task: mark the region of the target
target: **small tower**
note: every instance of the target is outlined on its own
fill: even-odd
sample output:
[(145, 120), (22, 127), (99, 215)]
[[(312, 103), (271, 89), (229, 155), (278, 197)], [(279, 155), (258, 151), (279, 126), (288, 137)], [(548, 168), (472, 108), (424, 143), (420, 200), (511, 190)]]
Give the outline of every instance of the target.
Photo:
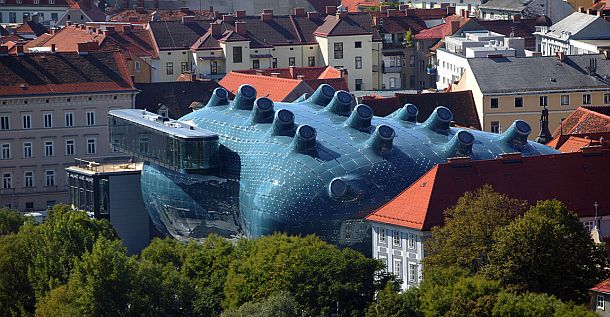
[(542, 111), (541, 110), (540, 127), (540, 131), (538, 137), (534, 140), (537, 142), (543, 144), (545, 144), (551, 141), (552, 137), (551, 133), (548, 126), (548, 110), (545, 105)]

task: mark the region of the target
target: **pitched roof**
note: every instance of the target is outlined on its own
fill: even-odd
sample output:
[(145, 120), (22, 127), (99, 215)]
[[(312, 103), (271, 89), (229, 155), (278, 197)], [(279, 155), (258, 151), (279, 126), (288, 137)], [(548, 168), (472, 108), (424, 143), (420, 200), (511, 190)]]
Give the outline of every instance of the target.
[(84, 30), (79, 27), (73, 26), (66, 26), (55, 32), (45, 43), (40, 46), (46, 47), (50, 47), (55, 44), (57, 52), (76, 52), (78, 47), (78, 43), (95, 42), (99, 44), (104, 40), (105, 36), (96, 32), (91, 32), (88, 30)]
[(136, 84), (136, 88), (142, 91), (136, 95), (135, 107), (139, 109), (144, 109), (157, 113), (161, 105), (165, 105), (168, 109), (168, 114), (170, 118), (177, 119), (191, 112), (190, 105), (194, 102), (199, 102), (205, 104), (209, 101), (213, 90), (220, 85), (214, 81), (203, 81), (198, 80), (194, 81), (182, 81), (170, 82), (148, 83), (142, 83)]
[(610, 106), (584, 106), (576, 109), (567, 117), (563, 120), (561, 125), (554, 130), (553, 136), (576, 134), (584, 134), (597, 133), (610, 132)]
[(39, 36), (45, 33), (49, 33), (49, 29), (43, 25), (43, 24), (32, 21), (26, 21), (16, 28), (14, 32), (18, 34), (31, 33), (36, 34), (34, 35)]
[(133, 85), (123, 58), (118, 51), (109, 52), (92, 52), (82, 55), (74, 53), (40, 54), (26, 54), (22, 56), (6, 56), (0, 57), (0, 96), (37, 95), (69, 94), (76, 93), (123, 91), (134, 91)]
[(343, 8), (347, 9), (350, 12), (359, 12), (359, 7), (364, 6), (368, 7), (373, 6), (379, 6), (381, 1), (379, 0), (341, 0), (341, 4)]
[(380, 41), (381, 38), (378, 32), (373, 26), (373, 22), (371, 16), (366, 13), (337, 13), (337, 15), (329, 15), (324, 19), (324, 23), (316, 29), (316, 31), (312, 34), (320, 36), (338, 36), (371, 34), (373, 38), (373, 41)]
[(189, 49), (200, 37), (206, 33), (212, 20), (203, 20), (183, 24), (181, 21), (152, 21), (148, 24), (159, 50)]
[(337, 6), (337, 0), (305, 0), (310, 3), (316, 11), (320, 13), (324, 13), (325, 11), (326, 6)]
[(312, 92), (313, 90), (305, 83), (299, 79), (284, 78), (276, 77), (255, 75), (232, 72), (223, 77), (219, 84), (235, 95), (240, 85), (247, 83), (255, 88), (259, 97), (265, 96), (274, 101), (293, 101), (286, 99), (292, 96), (300, 95), (305, 92)]
[[(557, 57), (551, 56), (546, 56), (522, 58), (511, 57), (489, 58), (478, 58), (468, 59), (469, 66), (480, 88), (483, 93), (514, 93), (534, 91), (564, 90), (577, 89), (606, 89), (610, 87), (602, 77), (610, 75), (610, 60), (605, 59), (603, 54), (592, 54), (590, 55), (576, 55), (566, 56), (564, 62), (559, 61)], [(596, 76), (590, 76), (587, 71), (591, 59), (597, 60)]]
[(46, 33), (39, 36), (32, 40), (27, 42), (24, 46), (25, 51), (30, 48), (39, 47), (43, 46), (52, 36), (51, 34)]
[(603, 17), (577, 12), (575, 12), (549, 27), (547, 32), (540, 32), (543, 34), (561, 38), (563, 33), (566, 32), (570, 33), (572, 39), (604, 39), (609, 38), (610, 28), (610, 22), (606, 21)]
[(580, 152), (583, 147), (590, 146), (600, 146), (604, 148), (610, 148), (610, 143), (607, 141), (610, 140), (610, 132), (602, 132), (598, 133), (576, 134), (565, 135), (561, 135), (555, 138), (545, 145), (555, 148), (563, 153), (576, 152)]
[(453, 31), (458, 31), (456, 30), (452, 30), (451, 23), (453, 21), (458, 21), (460, 22), (459, 26), (462, 27), (467, 23), (471, 21), (470, 18), (465, 18), (461, 16), (457, 15), (452, 15), (443, 19), (445, 23), (429, 28), (422, 30), (413, 37), (418, 40), (431, 39), (442, 39), (446, 36), (453, 35)]
[(494, 9), (498, 10), (513, 11), (520, 12), (532, 1), (522, 0), (490, 0), (478, 6), (481, 9)]
[[(411, 30), (412, 34), (414, 35), (427, 28), (425, 22), (421, 19), (415, 16), (396, 16), (384, 17), (381, 16), (373, 18), (379, 28), (381, 33), (394, 33), (392, 34), (403, 33), (407, 31), (407, 30)], [(379, 22), (384, 21), (381, 23)]]
[(470, 127), (481, 130), (481, 126), (472, 94), (469, 90), (467, 91), (436, 93), (410, 94), (399, 93), (390, 98), (378, 98), (364, 97), (362, 103), (369, 105), (377, 116), (386, 116), (400, 108), (407, 103), (414, 104), (419, 109), (418, 121), (423, 122), (429, 117), (437, 106), (443, 105), (449, 108), (453, 112), (455, 124), (465, 127)]
[(81, 0), (78, 2), (73, 3), (69, 9), (80, 10), (87, 15), (92, 21), (97, 22), (102, 22), (106, 21), (106, 14), (90, 0)]
[(594, 287), (590, 289), (591, 291), (596, 292), (610, 294), (610, 278), (609, 278), (598, 284)]
[(310, 87), (314, 90), (321, 84), (329, 84), (336, 90), (344, 90), (349, 91), (348, 85), (340, 70), (330, 66), (319, 66), (315, 67), (294, 67), (291, 74), (291, 68), (278, 68), (256, 69), (233, 71), (238, 73), (265, 76), (273, 76), (290, 79), (301, 79)]
[(455, 204), (465, 192), (473, 191), (487, 184), (491, 185), (495, 191), (513, 198), (526, 200), (531, 204), (547, 199), (557, 199), (564, 202), (568, 208), (580, 217), (594, 216), (595, 211), (591, 203), (597, 201), (600, 207), (599, 215), (610, 215), (610, 196), (606, 192), (610, 184), (610, 150), (605, 150), (596, 155), (581, 153), (571, 153), (526, 157), (516, 161), (502, 159), (461, 162), (457, 160), (437, 165), (388, 203), (366, 217), (367, 220), (422, 230), (427, 230), (444, 223), (444, 211)]
[(522, 37), (525, 41), (525, 49), (536, 49), (536, 39), (534, 33), (536, 30), (537, 19), (534, 18), (530, 19), (522, 19), (517, 22), (511, 19), (507, 20), (490, 20), (474, 19), (476, 23), (480, 25), (484, 29), (501, 34), (509, 37), (511, 33), (516, 37)]
[(9, 34), (9, 33), (1, 24), (0, 26), (0, 36), (10, 35)]

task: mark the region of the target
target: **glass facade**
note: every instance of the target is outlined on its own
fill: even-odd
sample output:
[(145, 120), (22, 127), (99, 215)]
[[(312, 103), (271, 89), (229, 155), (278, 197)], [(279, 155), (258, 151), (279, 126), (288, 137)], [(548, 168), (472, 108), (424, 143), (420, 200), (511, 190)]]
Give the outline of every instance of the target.
[[(375, 117), (366, 105), (357, 106), (348, 92), (338, 91), (327, 85), (322, 85), (307, 99), (294, 103), (274, 103), (264, 97), (256, 99), (255, 89), (244, 84), (238, 91), (235, 100), (229, 102), (227, 92), (220, 88), (215, 90), (208, 104), (177, 121), (218, 134), (218, 145), (211, 161), (213, 167), (194, 173), (184, 173), (173, 166), (190, 166), (192, 160), (187, 153), (198, 158), (201, 151), (175, 147), (175, 139), (168, 135), (162, 137), (144, 128), (129, 128), (117, 121), (111, 129), (112, 141), (123, 146), (144, 151), (160, 151), (140, 156), (151, 158), (143, 168), (141, 182), (143, 197), (149, 213), (158, 228), (176, 237), (202, 237), (213, 231), (226, 236), (241, 235), (255, 237), (280, 231), (296, 234), (314, 233), (337, 245), (353, 247), (370, 253), (370, 225), (361, 219), (400, 193), (436, 164), (447, 161), (450, 157), (469, 156), (473, 159), (493, 159), (504, 153), (521, 152), (524, 156), (557, 153), (554, 149), (526, 140), (531, 130), (524, 121), (518, 121), (501, 135), (450, 127), (453, 116), (447, 108), (439, 106), (425, 122), (418, 123), (416, 106), (407, 105), (388, 117)], [(136, 144), (142, 135), (150, 138), (147, 145)]]
[(108, 179), (105, 177), (97, 175), (86, 175), (72, 172), (68, 172), (68, 184), (69, 188), (68, 195), (68, 200), (73, 208), (93, 213), (96, 218), (107, 218), (109, 214), (108, 210), (109, 202)]
[[(116, 110), (109, 113), (110, 134), (111, 146), (133, 155), (145, 161), (157, 164), (173, 170), (186, 171), (195, 171), (214, 167), (213, 158), (218, 146), (218, 138), (211, 136), (183, 136), (172, 133), (172, 129), (190, 130), (189, 126), (180, 124), (156, 115), (160, 119), (148, 120), (137, 120), (129, 117), (142, 112), (139, 110)], [(152, 116), (152, 112), (145, 115)]]

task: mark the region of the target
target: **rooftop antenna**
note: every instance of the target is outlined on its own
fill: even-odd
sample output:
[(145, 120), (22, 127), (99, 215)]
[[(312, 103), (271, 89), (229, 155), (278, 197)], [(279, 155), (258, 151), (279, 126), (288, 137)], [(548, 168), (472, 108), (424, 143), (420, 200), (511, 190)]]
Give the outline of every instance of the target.
[(601, 243), (599, 235), (598, 222), (598, 207), (599, 205), (596, 200), (594, 203), (595, 213), (595, 219), (594, 226), (591, 231), (591, 236), (595, 243)]

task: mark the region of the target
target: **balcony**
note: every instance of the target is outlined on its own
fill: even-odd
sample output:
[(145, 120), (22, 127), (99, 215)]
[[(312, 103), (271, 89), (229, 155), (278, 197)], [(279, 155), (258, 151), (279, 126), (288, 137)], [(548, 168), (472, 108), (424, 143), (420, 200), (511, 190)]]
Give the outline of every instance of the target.
[(384, 66), (383, 69), (383, 73), (400, 73), (402, 68), (401, 66)]
[(436, 66), (432, 65), (428, 65), (428, 67), (426, 69), (426, 73), (429, 75), (436, 76), (437, 74), (437, 70)]

